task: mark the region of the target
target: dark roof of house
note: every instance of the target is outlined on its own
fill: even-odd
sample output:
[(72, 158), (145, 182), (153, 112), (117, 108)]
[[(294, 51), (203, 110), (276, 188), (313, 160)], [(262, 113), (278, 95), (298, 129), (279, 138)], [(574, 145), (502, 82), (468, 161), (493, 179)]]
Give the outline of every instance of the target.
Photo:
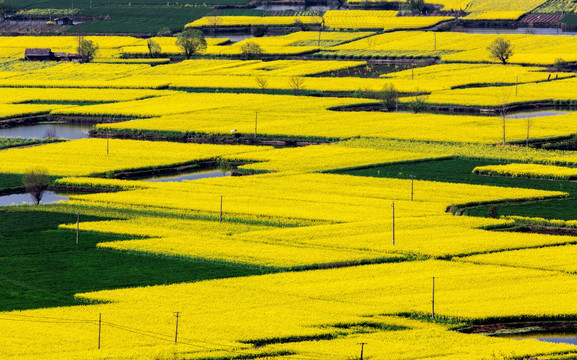
[(51, 54), (51, 49), (47, 48), (27, 48), (25, 51), (25, 56), (50, 56)]

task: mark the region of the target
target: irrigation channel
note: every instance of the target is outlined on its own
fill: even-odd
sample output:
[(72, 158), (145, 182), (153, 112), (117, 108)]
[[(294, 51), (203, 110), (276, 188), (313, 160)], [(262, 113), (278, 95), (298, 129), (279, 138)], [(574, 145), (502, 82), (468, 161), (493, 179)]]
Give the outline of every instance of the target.
[[(210, 170), (202, 169), (198, 171), (183, 173), (177, 175), (146, 178), (140, 180), (152, 182), (181, 182), (185, 180), (196, 180), (210, 178), (233, 176), (231, 171), (210, 169)], [(29, 204), (33, 204), (33, 200), (29, 194), (17, 188), (16, 193), (0, 195), (0, 206), (17, 206)], [(83, 193), (85, 192), (62, 192), (58, 190), (53, 191), (47, 191), (43, 193), (41, 204), (49, 204), (56, 203), (60, 201), (66, 201), (70, 199), (70, 195)]]

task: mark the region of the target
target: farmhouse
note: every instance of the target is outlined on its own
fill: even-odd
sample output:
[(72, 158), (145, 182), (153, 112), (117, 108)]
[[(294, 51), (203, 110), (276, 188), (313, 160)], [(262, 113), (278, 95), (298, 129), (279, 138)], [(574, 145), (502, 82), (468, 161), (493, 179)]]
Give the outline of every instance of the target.
[(45, 61), (54, 60), (54, 57), (52, 52), (51, 49), (47, 48), (27, 48), (25, 51), (25, 59), (29, 61)]
[(61, 61), (66, 62), (70, 61), (81, 62), (83, 59), (81, 55), (72, 53), (60, 52), (53, 52), (48, 48), (27, 48), (25, 51), (25, 60), (32, 61)]

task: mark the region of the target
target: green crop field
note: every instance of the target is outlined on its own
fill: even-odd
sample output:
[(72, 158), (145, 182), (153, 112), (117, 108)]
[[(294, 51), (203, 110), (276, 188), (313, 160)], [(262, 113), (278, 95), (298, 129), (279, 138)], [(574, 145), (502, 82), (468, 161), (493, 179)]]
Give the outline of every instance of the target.
[[(473, 169), (478, 166), (504, 164), (498, 161), (470, 159), (464, 158), (453, 158), (453, 159), (389, 165), (363, 169), (342, 171), (337, 173), (361, 176), (408, 179), (412, 175), (417, 179), (453, 183), (459, 183), (508, 187), (515, 187), (568, 192), (571, 196), (566, 199), (518, 204), (502, 204), (497, 207), (499, 215), (510, 215), (556, 219), (570, 220), (575, 218), (574, 210), (577, 206), (577, 184), (572, 181), (564, 181), (516, 178), (501, 176), (486, 176), (473, 174)], [(467, 210), (466, 215), (487, 217), (489, 206), (479, 206), (472, 209)]]
[(200, 7), (169, 8), (141, 7), (132, 7), (96, 8), (83, 10), (80, 15), (99, 18), (106, 18), (106, 20), (89, 21), (72, 27), (68, 30), (68, 33), (74, 33), (78, 32), (89, 33), (150, 33), (156, 34), (167, 29), (173, 31), (181, 30), (186, 24), (200, 18), (213, 10), (205, 5)]
[[(133, 253), (122, 253), (97, 249), (96, 244), (100, 242), (122, 240), (122, 236), (88, 232), (80, 232), (79, 244), (76, 244), (76, 232), (56, 229), (59, 224), (76, 222), (76, 214), (47, 211), (38, 211), (24, 207), (14, 210), (0, 210), (0, 217), (0, 290), (0, 311), (16, 310), (79, 304), (74, 298), (75, 293), (107, 289), (197, 281), (209, 279), (253, 275), (262, 273), (263, 269), (226, 263), (217, 263), (200, 260), (186, 260), (168, 257), (150, 256)], [(94, 221), (107, 219), (81, 215), (81, 221)]]

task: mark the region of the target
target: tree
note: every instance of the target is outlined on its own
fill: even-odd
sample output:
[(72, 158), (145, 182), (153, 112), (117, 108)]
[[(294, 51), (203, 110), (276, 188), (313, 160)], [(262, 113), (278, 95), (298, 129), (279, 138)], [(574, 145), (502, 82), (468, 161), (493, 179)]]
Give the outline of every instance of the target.
[(268, 78), (263, 76), (257, 76), (255, 79), (259, 88), (264, 92), (268, 86)]
[(149, 52), (149, 54), (151, 58), (155, 58), (159, 56), (161, 52), (161, 47), (159, 43), (152, 39), (148, 39), (147, 44)]
[(207, 45), (203, 34), (200, 30), (188, 28), (183, 31), (177, 35), (176, 45), (182, 49), (188, 59), (195, 54), (205, 50)]
[(383, 105), (387, 110), (387, 111), (391, 112), (396, 109), (398, 98), (398, 92), (393, 84), (389, 83), (383, 87), (379, 94), (379, 97)]
[(241, 45), (241, 49), (242, 57), (245, 59), (253, 59), (257, 58), (263, 54), (264, 53), (262, 49), (257, 43), (250, 41), (246, 42), (245, 42)]
[(407, 2), (412, 13), (417, 14), (421, 14), (425, 12), (427, 8), (427, 5), (426, 5), (424, 0), (408, 0)]
[(79, 44), (77, 50), (78, 52), (82, 57), (85, 62), (89, 62), (93, 60), (95, 56), (99, 49), (98, 45), (93, 42), (94, 41), (84, 39), (80, 39)]
[(8, 0), (0, 0), (0, 17), (2, 17), (2, 19), (5, 19), (6, 15), (9, 13), (12, 8)]
[(506, 64), (508, 59), (513, 55), (513, 47), (510, 42), (498, 36), (487, 48), (490, 53), (490, 57), (496, 59), (500, 61), (504, 64)]
[(50, 179), (46, 169), (40, 168), (36, 168), (38, 169), (33, 169), (26, 172), (23, 177), (23, 184), (27, 191), (31, 196), (37, 206), (40, 202), (43, 194), (48, 188), (50, 184)]
[(289, 78), (289, 87), (294, 90), (294, 95), (298, 95), (298, 92), (303, 89), (304, 89), (304, 79), (301, 77), (295, 76), (293, 76)]

